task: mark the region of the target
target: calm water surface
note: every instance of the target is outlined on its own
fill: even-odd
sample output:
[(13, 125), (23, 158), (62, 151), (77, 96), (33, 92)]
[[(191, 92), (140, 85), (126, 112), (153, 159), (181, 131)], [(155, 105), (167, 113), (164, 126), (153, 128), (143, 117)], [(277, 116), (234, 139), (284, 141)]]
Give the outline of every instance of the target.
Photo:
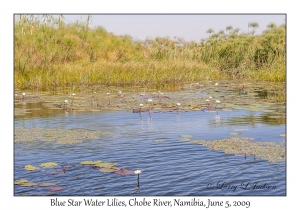
[[(62, 113), (53, 117), (15, 118), (15, 127), (32, 128), (86, 129), (112, 133), (107, 137), (100, 137), (93, 140), (88, 139), (78, 144), (56, 144), (52, 142), (39, 141), (15, 143), (14, 154), (14, 181), (23, 178), (35, 183), (48, 182), (54, 182), (65, 189), (55, 192), (50, 192), (47, 187), (23, 187), (19, 185), (14, 185), (14, 194), (23, 196), (36, 195), (54, 195), (121, 196), (127, 195), (138, 196), (166, 196), (235, 195), (286, 195), (286, 163), (270, 163), (266, 160), (255, 159), (251, 156), (246, 158), (228, 154), (221, 151), (213, 151), (208, 148), (198, 144), (193, 144), (179, 136), (184, 135), (192, 135), (194, 140), (213, 140), (232, 137), (229, 133), (237, 129), (246, 129), (239, 137), (248, 137), (255, 138), (255, 141), (265, 141), (279, 142), (284, 139), (278, 135), (286, 132), (285, 124), (270, 125), (263, 117), (265, 113), (240, 110), (236, 111), (220, 111), (221, 120), (217, 123), (214, 113), (198, 111), (182, 112), (178, 117), (176, 113), (152, 113), (152, 121), (149, 121), (147, 113), (142, 113), (143, 121), (139, 120), (139, 114), (123, 111), (84, 113)], [(64, 174), (53, 175), (49, 174), (49, 169), (43, 169), (35, 171), (27, 171), (19, 166), (30, 164), (36, 166), (44, 162), (50, 162), (77, 164), (86, 160), (102, 160), (106, 162), (117, 162), (119, 168), (123, 167), (129, 170), (142, 170), (139, 181), (136, 175), (122, 176), (111, 173), (102, 173), (95, 169), (88, 167), (73, 167)], [(250, 116), (256, 121), (233, 121), (232, 119), (246, 117)], [(253, 185), (256, 181), (257, 185), (264, 185), (263, 189), (253, 189)], [(160, 143), (154, 140), (165, 140)]]

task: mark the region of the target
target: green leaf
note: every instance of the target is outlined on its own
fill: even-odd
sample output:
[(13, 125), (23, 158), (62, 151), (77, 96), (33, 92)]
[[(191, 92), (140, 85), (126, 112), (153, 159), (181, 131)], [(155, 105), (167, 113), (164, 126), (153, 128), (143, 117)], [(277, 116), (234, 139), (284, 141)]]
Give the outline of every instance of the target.
[(21, 183), (20, 185), (24, 187), (31, 187), (39, 185), (38, 184), (30, 182), (25, 182), (27, 183)]
[(100, 168), (99, 170), (100, 172), (109, 173), (114, 172), (119, 170), (120, 169), (114, 167), (112, 168)]
[(85, 165), (89, 165), (94, 164), (94, 162), (90, 160), (86, 161), (83, 161), (79, 164)]
[(96, 167), (105, 168), (110, 168), (117, 165), (117, 163), (110, 162), (102, 163), (104, 162), (95, 164)]
[(29, 181), (25, 179), (19, 179), (21, 180), (17, 180), (13, 183), (15, 184), (19, 185), (17, 184), (27, 183)]
[(25, 166), (25, 169), (31, 171), (39, 169), (38, 168), (33, 166), (29, 164)]
[(38, 166), (49, 168), (57, 166), (58, 164), (54, 162), (46, 162), (41, 164)]

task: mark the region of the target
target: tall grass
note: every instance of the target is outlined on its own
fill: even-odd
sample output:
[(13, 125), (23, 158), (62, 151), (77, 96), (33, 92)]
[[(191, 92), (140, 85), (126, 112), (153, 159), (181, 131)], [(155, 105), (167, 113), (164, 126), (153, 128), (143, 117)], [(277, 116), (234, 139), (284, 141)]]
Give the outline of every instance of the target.
[(66, 24), (63, 16), (54, 17), (47, 15), (42, 16), (24, 15), (15, 16), (14, 45), (14, 60), (15, 86), (21, 88), (70, 85), (75, 84), (95, 84), (131, 86), (137, 85), (146, 86), (155, 86), (165, 84), (177, 84), (183, 82), (218, 79), (237, 79), (241, 78), (277, 81), (285, 81), (286, 75), (286, 43), (284, 26), (277, 27), (273, 25), (261, 35), (239, 34), (234, 29), (229, 33), (210, 34), (209, 38), (198, 42), (188, 42), (180, 38), (173, 40), (167, 37), (158, 37), (141, 41), (135, 40), (128, 35), (118, 36), (108, 32), (102, 27), (90, 28), (91, 17), (71, 24)]

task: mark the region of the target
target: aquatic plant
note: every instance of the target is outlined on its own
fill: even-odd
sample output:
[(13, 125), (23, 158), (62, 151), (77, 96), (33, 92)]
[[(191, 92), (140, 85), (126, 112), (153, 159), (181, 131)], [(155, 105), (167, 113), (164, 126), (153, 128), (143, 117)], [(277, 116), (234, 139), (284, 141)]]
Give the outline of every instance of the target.
[(268, 160), (270, 162), (278, 162), (285, 161), (286, 157), (285, 152), (286, 152), (284, 144), (280, 144), (273, 142), (252, 142), (253, 138), (243, 138), (234, 137), (230, 138), (226, 138), (219, 140), (208, 141), (204, 140), (194, 140), (190, 143), (200, 144), (209, 148), (213, 150), (219, 150), (223, 151), (227, 154), (233, 154), (238, 156), (242, 156), (246, 158), (247, 155), (251, 155), (255, 158), (259, 158)]
[(214, 108), (217, 108), (217, 106), (220, 102), (220, 100), (216, 100), (216, 107)]
[(55, 162), (46, 162), (39, 165), (39, 166), (47, 168), (51, 168), (56, 166), (59, 165)]
[(114, 172), (115, 174), (122, 175), (131, 175), (135, 174), (135, 171), (130, 170), (126, 170), (123, 168), (119, 169), (119, 170)]
[(64, 189), (64, 187), (62, 186), (56, 186), (48, 188), (49, 191), (52, 192), (60, 191)]
[(24, 167), (24, 168), (29, 171), (33, 171), (39, 169), (37, 167), (33, 166), (30, 164), (29, 164)]
[(16, 185), (23, 184), (21, 183), (26, 183), (29, 181), (25, 179), (20, 179), (18, 180), (17, 180), (13, 183)]

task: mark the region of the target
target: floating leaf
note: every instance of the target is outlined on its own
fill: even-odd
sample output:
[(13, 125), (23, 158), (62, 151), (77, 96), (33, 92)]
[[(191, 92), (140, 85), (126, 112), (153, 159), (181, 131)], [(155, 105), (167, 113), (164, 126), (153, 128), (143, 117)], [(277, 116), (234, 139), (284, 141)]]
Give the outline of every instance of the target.
[(153, 140), (153, 142), (165, 142), (167, 140)]
[(49, 168), (57, 166), (58, 164), (54, 162), (46, 162), (41, 164), (38, 166)]
[(127, 170), (126, 170), (123, 168), (122, 168), (119, 170), (114, 172), (115, 174), (122, 175), (130, 175), (135, 174), (135, 171)]
[(99, 161), (94, 161), (93, 164), (96, 164), (104, 162), (101, 160), (97, 160)]
[(63, 187), (61, 186), (56, 186), (54, 187), (48, 188), (48, 190), (52, 192), (57, 191), (59, 191), (63, 189)]
[(94, 164), (94, 162), (90, 160), (86, 161), (83, 161), (79, 164), (85, 165), (89, 165)]
[(19, 179), (21, 180), (17, 180), (13, 183), (17, 185), (19, 184), (26, 183), (29, 181), (25, 179)]
[(38, 168), (33, 166), (29, 164), (25, 166), (25, 169), (27, 170), (34, 171), (32, 170), (37, 170)]
[(28, 187), (37, 186), (38, 184), (30, 182), (25, 182), (27, 183), (21, 183), (20, 185), (24, 187)]
[(115, 172), (119, 170), (118, 168), (100, 168), (99, 171), (101, 172), (105, 172), (110, 173), (111, 172)]
[(109, 162), (105, 162), (107, 163), (101, 162), (103, 163), (99, 163), (95, 164), (96, 167), (105, 168), (110, 168), (117, 165), (117, 163)]
[(57, 183), (51, 183), (43, 182), (45, 183), (40, 183), (39, 186), (44, 187), (48, 186), (52, 186), (56, 184)]

